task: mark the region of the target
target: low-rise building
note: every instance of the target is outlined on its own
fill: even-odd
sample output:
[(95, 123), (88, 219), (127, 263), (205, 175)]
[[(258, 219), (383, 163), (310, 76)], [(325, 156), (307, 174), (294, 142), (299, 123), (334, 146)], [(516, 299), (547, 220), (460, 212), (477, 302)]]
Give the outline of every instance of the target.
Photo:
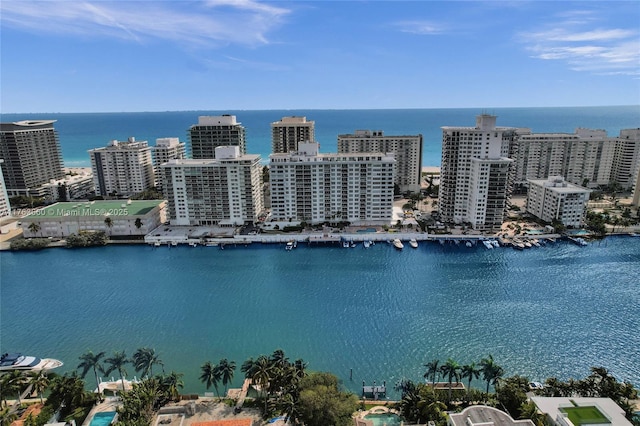
[(447, 425), (452, 426), (534, 426), (535, 424), (530, 419), (520, 420), (515, 420), (507, 413), (496, 408), (488, 406), (478, 405), (465, 408), (462, 412), (449, 414)]
[(90, 168), (66, 168), (64, 178), (57, 180), (52, 180), (43, 186), (47, 191), (45, 198), (49, 202), (54, 202), (59, 201), (63, 202), (72, 200), (87, 199), (95, 193), (95, 189), (92, 172)]
[(577, 186), (566, 181), (560, 176), (552, 176), (545, 180), (529, 180), (529, 189), (527, 199), (527, 212), (546, 222), (550, 223), (556, 220), (568, 227), (579, 227), (584, 224), (589, 196), (591, 190)]
[(103, 231), (109, 236), (142, 236), (148, 233), (166, 221), (165, 212), (166, 200), (147, 200), (143, 201), (123, 200), (113, 200), (109, 201), (73, 202), (60, 202), (36, 210), (19, 220), (25, 237), (65, 237), (71, 234), (76, 234), (80, 231)]
[(633, 426), (625, 417), (624, 410), (620, 407), (610, 398), (564, 397), (532, 397), (531, 400), (536, 406), (540, 412), (544, 414), (552, 425), (563, 426), (599, 425), (622, 426)]

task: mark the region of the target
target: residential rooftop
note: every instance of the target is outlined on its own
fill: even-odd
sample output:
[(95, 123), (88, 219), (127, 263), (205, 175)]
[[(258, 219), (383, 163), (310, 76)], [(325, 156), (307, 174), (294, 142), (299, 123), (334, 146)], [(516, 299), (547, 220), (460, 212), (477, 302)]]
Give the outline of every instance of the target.
[(143, 216), (164, 202), (163, 200), (98, 200), (94, 201), (60, 202), (38, 209), (22, 219), (53, 219), (68, 216), (73, 216), (77, 217), (84, 216), (109, 216), (113, 217), (122, 216)]

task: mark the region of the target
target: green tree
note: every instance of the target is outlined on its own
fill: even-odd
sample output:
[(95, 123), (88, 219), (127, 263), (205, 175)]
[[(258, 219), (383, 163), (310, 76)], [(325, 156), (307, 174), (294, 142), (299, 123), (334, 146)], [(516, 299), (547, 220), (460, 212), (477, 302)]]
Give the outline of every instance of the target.
[(480, 363), (481, 371), (483, 376), (483, 380), (487, 383), (486, 389), (486, 393), (489, 394), (489, 386), (493, 384), (495, 386), (498, 380), (503, 376), (504, 372), (503, 368), (496, 364), (491, 354), (487, 358), (483, 358)]
[(109, 366), (104, 373), (108, 376), (113, 371), (117, 370), (121, 379), (123, 392), (126, 390), (125, 385), (124, 378), (127, 374), (124, 366), (132, 361), (128, 359), (124, 351), (115, 351), (112, 357), (105, 359), (105, 363), (110, 365)]
[(164, 377), (162, 383), (165, 388), (168, 395), (170, 399), (174, 401), (178, 401), (180, 396), (180, 389), (184, 388), (184, 381), (182, 380), (183, 374), (172, 371), (170, 374)]
[(432, 382), (432, 386), (435, 387), (435, 383), (438, 378), (440, 373), (439, 364), (439, 360), (435, 359), (430, 362), (423, 365), (428, 368), (424, 375), (424, 378), (429, 380)]
[(477, 379), (479, 378), (481, 371), (473, 361), (472, 363), (462, 366), (460, 371), (461, 375), (461, 378), (468, 378), (468, 385), (467, 394), (468, 396), (471, 389), (471, 383), (474, 378)]
[(113, 220), (109, 217), (107, 216), (104, 220), (104, 222), (107, 227), (109, 231), (109, 234), (111, 234), (111, 230), (113, 226)]
[(10, 426), (14, 421), (18, 419), (18, 415), (12, 410), (8, 407), (6, 407), (1, 410), (0, 411), (0, 426)]
[(521, 417), (523, 405), (527, 402), (527, 394), (529, 381), (528, 378), (516, 375), (515, 376), (502, 379), (499, 387), (496, 392), (497, 399), (504, 408), (512, 417), (516, 419)]
[(135, 227), (139, 230), (143, 225), (143, 223), (141, 219), (137, 217), (134, 223)]
[(454, 378), (458, 384), (459, 383), (460, 377), (460, 372), (461, 366), (453, 359), (449, 358), (444, 365), (440, 366), (440, 370), (444, 378), (448, 379), (449, 386), (448, 387), (448, 397), (450, 401), (452, 397), (452, 382)]
[(41, 226), (37, 223), (32, 221), (28, 227), (28, 230), (33, 234), (35, 235), (37, 233), (41, 230)]
[(217, 367), (219, 375), (220, 375), (222, 383), (225, 388), (225, 394), (226, 396), (227, 389), (233, 378), (235, 369), (236, 369), (236, 365), (234, 361), (229, 361), (225, 358), (220, 360), (220, 361)]
[(32, 388), (32, 391), (37, 393), (39, 395), (41, 404), (44, 404), (43, 395), (44, 391), (47, 389), (50, 383), (50, 380), (46, 370), (39, 370), (37, 371), (33, 371), (28, 374), (30, 378), (29, 383)]
[(253, 373), (255, 372), (255, 363), (254, 359), (251, 357), (245, 361), (241, 366), (241, 370), (244, 374), (245, 379), (249, 379), (253, 377)]
[(219, 398), (218, 384), (221, 378), (221, 375), (218, 369), (218, 366), (214, 366), (209, 360), (201, 366), (201, 370), (200, 381), (205, 384), (207, 391), (213, 385)]
[(339, 426), (349, 426), (353, 424), (352, 414), (357, 410), (358, 404), (358, 399), (354, 394), (346, 392), (340, 390), (337, 377), (329, 373), (313, 373), (301, 380), (299, 388), (300, 390), (300, 399), (298, 405), (298, 410), (300, 414), (300, 421), (306, 426), (324, 426), (328, 425)]
[(274, 366), (267, 357), (263, 356), (259, 356), (255, 363), (254, 370), (252, 377), (252, 381), (259, 386), (264, 394), (264, 408), (265, 414), (267, 411), (267, 404), (269, 396), (270, 388), (271, 383), (274, 371)]
[(19, 403), (20, 401), (20, 395), (26, 387), (27, 379), (23, 371), (17, 370), (13, 370), (0, 376), (0, 391), (2, 394), (2, 399), (7, 407), (7, 399), (10, 395), (12, 397), (16, 396)]
[(103, 372), (103, 368), (101, 360), (105, 356), (105, 352), (100, 352), (96, 354), (89, 350), (78, 358), (82, 361), (76, 368), (78, 369), (82, 369), (80, 377), (84, 379), (89, 370), (93, 370), (96, 383), (96, 387), (101, 395), (99, 384), (98, 375), (98, 370)]
[(153, 365), (164, 365), (158, 354), (151, 348), (144, 347), (139, 349), (133, 354), (132, 360), (135, 371), (141, 374), (141, 377), (153, 376), (153, 370), (152, 372)]

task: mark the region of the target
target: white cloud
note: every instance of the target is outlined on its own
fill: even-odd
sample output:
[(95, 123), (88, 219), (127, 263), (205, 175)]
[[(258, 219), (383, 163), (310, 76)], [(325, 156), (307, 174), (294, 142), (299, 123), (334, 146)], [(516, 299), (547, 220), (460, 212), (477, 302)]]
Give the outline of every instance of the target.
[(87, 2), (65, 1), (25, 1), (5, 0), (0, 3), (2, 25), (20, 28), (31, 32), (113, 37), (140, 42), (150, 39), (161, 39), (183, 43), (211, 46), (231, 44), (237, 44), (253, 46), (270, 43), (266, 35), (281, 24), (283, 17), (290, 13), (287, 9), (271, 6), (248, 0), (213, 0), (206, 2), (189, 3), (190, 8), (183, 7), (183, 2), (153, 1), (105, 1)]
[(602, 75), (637, 75), (640, 69), (640, 33), (638, 29), (594, 27), (594, 15), (588, 11), (569, 11), (562, 15), (563, 20), (549, 23), (549, 29), (540, 31), (519, 34), (520, 41), (524, 43), (534, 58), (545, 60), (558, 60), (563, 61), (574, 71), (590, 72)]
[(402, 21), (391, 24), (402, 32), (413, 33), (411, 34), (428, 35), (441, 34), (445, 32), (445, 27), (440, 24), (434, 22), (428, 21)]

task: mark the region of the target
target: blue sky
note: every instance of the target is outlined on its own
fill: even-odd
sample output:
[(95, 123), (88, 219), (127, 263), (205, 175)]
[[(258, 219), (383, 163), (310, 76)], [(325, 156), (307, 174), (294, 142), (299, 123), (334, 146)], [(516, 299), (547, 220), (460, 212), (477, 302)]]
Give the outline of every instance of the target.
[(294, 1), (261, 2), (248, 0), (168, 1), (53, 1), (1, 0), (0, 5), (1, 33), (0, 112), (81, 112), (195, 110), (414, 108), (640, 105), (640, 6), (638, 2), (480, 1)]

